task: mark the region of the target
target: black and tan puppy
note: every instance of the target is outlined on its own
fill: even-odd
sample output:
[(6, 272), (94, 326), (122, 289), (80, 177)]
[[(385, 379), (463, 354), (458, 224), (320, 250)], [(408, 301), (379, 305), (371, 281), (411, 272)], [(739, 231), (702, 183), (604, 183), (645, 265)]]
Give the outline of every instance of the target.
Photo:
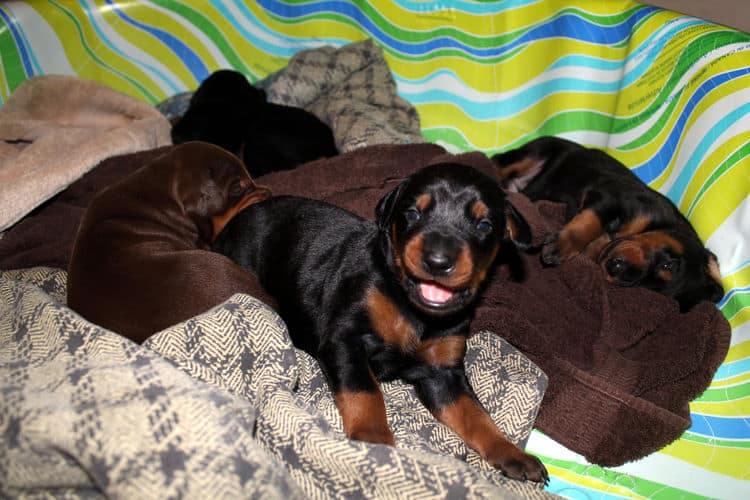
[(541, 258), (545, 264), (554, 265), (583, 252), (599, 263), (611, 282), (624, 286), (642, 286), (676, 299), (683, 311), (704, 300), (718, 302), (723, 295), (717, 259), (703, 244), (692, 226), (669, 199), (645, 184), (628, 168), (603, 151), (586, 148), (576, 143), (556, 137), (540, 137), (517, 149), (496, 155), (492, 159), (499, 167), (499, 174), (506, 189), (522, 192), (532, 200), (551, 200), (565, 203), (567, 207), (567, 221), (561, 231), (547, 240), (542, 250)]
[(151, 334), (203, 312), (238, 292), (245, 292), (269, 300), (253, 276), (227, 258), (207, 250), (215, 237), (234, 214), (249, 204), (268, 198), (269, 191), (251, 181), (239, 159), (219, 147), (206, 143), (192, 142), (174, 147), (119, 182), (99, 192), (86, 209), (77, 234), (68, 271), (67, 300), (69, 306), (90, 321), (121, 334), (137, 342), (142, 342)]
[(203, 81), (192, 97), (187, 111), (173, 126), (171, 133), (174, 144), (190, 141), (206, 141), (220, 146), (236, 155), (244, 161), (250, 175), (254, 178), (273, 171), (286, 170), (315, 159), (338, 155), (331, 129), (314, 115), (304, 109), (267, 102), (265, 92), (249, 83), (244, 75), (235, 70), (217, 70)]
[(464, 372), (465, 343), (474, 303), (502, 245), (523, 244), (530, 239), (528, 226), (509, 204), (496, 181), (472, 168), (454, 164), (441, 164), (424, 168), (402, 182), (379, 202), (376, 210), (377, 224), (320, 201), (288, 196), (276, 197), (247, 208), (231, 221), (217, 239), (214, 248), (252, 271), (277, 302), (295, 344), (318, 359), (330, 385), (348, 437), (373, 443), (395, 444), (388, 423), (379, 382), (399, 378), (413, 385), (419, 398), (437, 419), (455, 431), (475, 451), (510, 477), (545, 482), (548, 474), (539, 460), (516, 447), (501, 433), (478, 402)]

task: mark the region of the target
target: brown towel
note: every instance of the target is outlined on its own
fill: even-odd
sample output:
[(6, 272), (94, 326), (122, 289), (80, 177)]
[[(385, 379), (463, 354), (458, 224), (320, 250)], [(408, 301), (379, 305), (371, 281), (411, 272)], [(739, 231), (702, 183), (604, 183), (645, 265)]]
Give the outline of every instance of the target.
[[(727, 353), (730, 336), (730, 325), (712, 303), (702, 303), (685, 315), (680, 313), (675, 301), (641, 288), (621, 288), (605, 282), (598, 267), (584, 258), (575, 259), (557, 268), (541, 268), (538, 255), (530, 252), (499, 265), (478, 307), (473, 332), (489, 330), (508, 339), (546, 372), (550, 382), (536, 423), (540, 430), (595, 463), (610, 466), (643, 457), (676, 439), (690, 424), (688, 403), (704, 390)], [(377, 201), (403, 178), (431, 162), (454, 161), (492, 172), (492, 163), (481, 153), (450, 155), (438, 146), (426, 144), (374, 146), (300, 166), (296, 170), (273, 173), (256, 179), (277, 194), (292, 194), (325, 200), (372, 219)], [(563, 207), (548, 202), (532, 203), (520, 194), (509, 194), (509, 198), (530, 223), (536, 245), (562, 224)], [(52, 245), (56, 237), (47, 226), (47, 245)], [(30, 258), (24, 265), (36, 265)]]

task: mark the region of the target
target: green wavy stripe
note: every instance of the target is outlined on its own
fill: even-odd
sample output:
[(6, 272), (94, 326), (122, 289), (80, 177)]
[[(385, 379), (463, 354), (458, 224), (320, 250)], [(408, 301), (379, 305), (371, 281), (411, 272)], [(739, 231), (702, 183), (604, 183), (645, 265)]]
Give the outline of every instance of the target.
[(730, 402), (749, 397), (750, 393), (750, 381), (741, 383), (741, 384), (718, 388), (708, 388), (702, 395), (695, 399), (696, 402), (721, 403), (726, 402)]
[(684, 440), (712, 447), (719, 447), (741, 449), (746, 449), (750, 450), (750, 441), (730, 440), (713, 437), (707, 437), (693, 434), (689, 432), (685, 432), (680, 438)]
[(466, 137), (456, 130), (448, 127), (436, 127), (438, 128), (423, 129), (422, 133), (429, 142), (434, 143), (438, 143), (438, 142), (450, 144), (458, 148), (462, 151), (467, 151), (475, 149), (473, 145), (467, 141)]
[[(593, 130), (606, 133), (610, 128), (611, 116), (591, 111), (576, 111), (562, 112), (547, 120), (531, 135), (525, 135), (503, 146), (503, 150), (519, 147), (534, 136), (545, 135), (557, 135), (567, 132), (582, 130)], [(477, 149), (475, 145), (469, 142), (466, 137), (451, 127), (441, 127), (437, 126), (422, 131), (423, 135), (430, 141), (439, 141), (453, 145), (462, 151), (468, 151)], [(492, 149), (486, 152), (490, 155), (500, 151)]]
[[(663, 133), (669, 121), (673, 119), (676, 115), (675, 111), (684, 89), (681, 89), (651, 128), (650, 128), (637, 139), (622, 146), (618, 146), (618, 149), (624, 151), (634, 150), (643, 144), (647, 144), (656, 139), (659, 134)], [(631, 120), (624, 120), (613, 117), (613, 125), (612, 134), (617, 134), (626, 132), (629, 129), (623, 125), (632, 125)], [(638, 118), (639, 122), (644, 122), (655, 110), (647, 110), (641, 113)]]
[(750, 293), (735, 293), (720, 310), (726, 318), (730, 319), (743, 309), (750, 306)]
[(499, 64), (508, 61), (524, 50), (527, 47), (521, 46), (517, 47), (506, 53), (496, 56), (481, 58), (454, 48), (439, 49), (423, 55), (413, 55), (405, 54), (388, 46), (382, 46), (383, 50), (394, 57), (400, 60), (416, 63), (422, 63), (426, 62), (433, 63), (437, 63), (442, 58), (458, 58), (478, 64), (485, 65)]
[(694, 200), (686, 212), (686, 216), (689, 218), (704, 194), (725, 172), (741, 162), (745, 162), (750, 156), (750, 143), (745, 143), (742, 147), (737, 150), (727, 157), (711, 174), (703, 184), (698, 192), (695, 196)]
[(668, 486), (662, 483), (658, 483), (631, 475), (627, 475), (628, 481), (627, 487), (623, 485), (623, 472), (607, 470), (595, 465), (572, 462), (558, 459), (542, 457), (545, 464), (562, 468), (582, 477), (591, 478), (616, 487), (623, 487), (635, 494), (653, 500), (670, 500), (674, 499), (689, 500), (696, 500), (705, 498), (688, 491)]
[[(483, 36), (473, 35), (457, 28), (445, 26), (423, 31), (416, 31), (400, 28), (380, 13), (367, 2), (357, 4), (358, 9), (374, 24), (386, 34), (399, 40), (420, 43), (439, 37), (449, 37), (473, 47), (482, 48), (502, 46), (526, 33), (539, 25), (563, 15), (573, 13), (596, 24), (607, 26), (619, 24), (628, 18), (635, 12), (646, 7), (637, 5), (625, 11), (610, 15), (596, 15), (574, 8), (563, 9), (544, 19), (536, 19), (532, 26), (519, 29), (508, 33), (491, 36)], [(281, 24), (292, 25), (313, 20), (317, 21), (327, 18), (331, 18), (330, 14), (317, 13), (293, 18), (287, 18), (271, 13), (268, 15)], [(338, 17), (348, 19), (353, 23), (352, 25), (362, 29), (360, 24), (344, 16)]]
[[(689, 68), (705, 56), (707, 52), (705, 48), (707, 44), (706, 37), (710, 38), (710, 45), (715, 48), (735, 43), (748, 42), (747, 34), (728, 31), (714, 31), (697, 37), (684, 47), (673, 70), (664, 86), (653, 99), (651, 104), (636, 116), (623, 118), (613, 117), (613, 130), (620, 132), (635, 128), (644, 122), (657, 111), (674, 91), (679, 81)], [(654, 139), (653, 135), (645, 134), (623, 146), (625, 150), (639, 148)], [(656, 58), (655, 64), (660, 60)]]
[[(11, 31), (3, 19), (0, 23), (0, 60), (2, 63), (2, 72), (0, 72), (0, 79), (4, 80), (4, 88), (10, 93), (27, 78), (19, 51), (11, 32)], [(9, 13), (5, 11), (7, 16), (11, 17)]]

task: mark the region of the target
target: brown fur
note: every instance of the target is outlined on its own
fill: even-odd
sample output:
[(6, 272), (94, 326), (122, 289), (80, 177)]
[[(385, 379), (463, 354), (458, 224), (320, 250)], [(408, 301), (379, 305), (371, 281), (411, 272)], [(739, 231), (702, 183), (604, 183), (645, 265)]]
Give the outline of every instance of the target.
[(173, 148), (124, 179), (97, 194), (85, 212), (76, 239), (68, 271), (67, 298), (70, 307), (91, 321), (140, 343), (154, 333), (205, 311), (240, 291), (269, 300), (256, 280), (248, 273), (225, 257), (206, 250), (217, 233), (240, 208), (267, 198), (270, 194), (266, 188), (255, 186), (238, 159), (216, 146), (198, 142), (191, 142)]

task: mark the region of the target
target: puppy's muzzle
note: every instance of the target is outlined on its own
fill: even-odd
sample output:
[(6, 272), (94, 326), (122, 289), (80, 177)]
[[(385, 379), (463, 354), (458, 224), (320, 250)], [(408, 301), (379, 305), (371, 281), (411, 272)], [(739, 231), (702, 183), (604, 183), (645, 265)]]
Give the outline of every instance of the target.
[(455, 270), (457, 261), (462, 247), (461, 242), (437, 233), (429, 233), (424, 236), (424, 239), (421, 263), (424, 271), (431, 276), (436, 277), (446, 276), (450, 274)]

